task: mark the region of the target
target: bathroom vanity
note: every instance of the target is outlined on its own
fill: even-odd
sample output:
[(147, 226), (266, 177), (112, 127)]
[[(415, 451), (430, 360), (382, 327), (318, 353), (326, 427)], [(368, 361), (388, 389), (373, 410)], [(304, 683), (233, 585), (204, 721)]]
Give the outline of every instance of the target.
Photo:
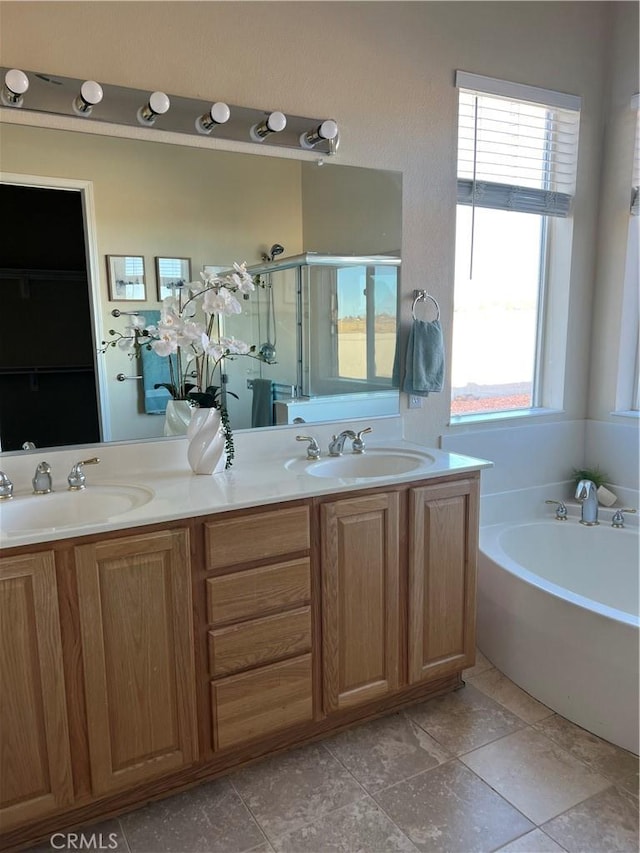
[[(115, 814), (267, 755), (460, 686), (462, 670), (473, 664), (475, 644), (475, 589), (480, 461), (429, 449), (423, 461), (402, 474), (364, 477), (316, 476), (305, 459), (258, 461), (215, 477), (194, 477), (178, 466), (159, 475), (136, 473), (135, 484), (153, 497), (119, 517), (37, 532), (4, 534), (0, 574), (2, 702), (0, 734), (3, 758), (1, 827), (3, 848), (34, 841), (61, 829)], [(124, 486), (128, 450), (119, 448), (121, 468), (102, 487), (95, 471), (85, 493)], [(396, 454), (420, 456), (413, 446), (397, 441)], [(7, 502), (47, 500), (24, 493)]]

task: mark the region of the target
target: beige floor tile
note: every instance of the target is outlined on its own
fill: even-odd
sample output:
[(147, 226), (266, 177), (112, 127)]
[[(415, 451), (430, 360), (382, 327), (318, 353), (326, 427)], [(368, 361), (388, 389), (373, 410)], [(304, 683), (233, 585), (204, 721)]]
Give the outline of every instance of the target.
[(556, 714), (538, 723), (535, 727), (566, 750), (586, 764), (593, 770), (631, 790), (638, 790), (639, 758), (631, 753), (594, 735)]
[(375, 795), (375, 799), (384, 811), (420, 850), (430, 853), (451, 853), (455, 851), (470, 853), (493, 850), (534, 827), (529, 821), (480, 779), (457, 761), (453, 760), (382, 791)]
[(285, 834), (274, 841), (274, 849), (283, 853), (340, 853), (417, 853), (417, 848), (380, 809), (371, 799), (367, 797), (326, 815), (313, 823)]
[(552, 710), (535, 699), (496, 669), (491, 669), (469, 679), (472, 685), (528, 723), (534, 723), (553, 714)]
[(522, 836), (516, 840), (499, 849), (496, 853), (563, 853), (564, 848), (551, 839), (548, 835), (538, 828)]
[(521, 719), (477, 689), (470, 683), (463, 688), (455, 692), (411, 707), (406, 712), (408, 717), (417, 723), (447, 749), (456, 754), (462, 754), (506, 735), (526, 725)]
[(120, 824), (117, 819), (113, 819), (75, 829), (53, 834), (49, 840), (29, 849), (26, 853), (50, 853), (55, 850), (61, 853), (67, 853), (81, 849), (86, 850), (108, 850), (114, 853), (129, 853), (129, 848)]
[(164, 800), (156, 802), (119, 818), (132, 853), (199, 853), (203, 851), (210, 853), (242, 853), (264, 844), (264, 836), (228, 780), (223, 779), (205, 784)]
[(533, 728), (527, 728), (478, 749), (462, 757), (462, 761), (511, 803), (537, 824), (544, 822), (609, 786), (610, 782), (602, 776), (593, 772), (557, 744)]
[(270, 840), (276, 838), (310, 823), (325, 814), (364, 797), (365, 791), (339, 762), (321, 743), (311, 745), (271, 758), (235, 773), (231, 778), (232, 783)]
[(491, 663), (482, 653), (479, 649), (476, 649), (476, 656), (475, 665), (463, 671), (462, 676), (465, 680), (493, 667)]
[(627, 792), (613, 786), (578, 805), (544, 825), (544, 830), (566, 849), (572, 853), (638, 853), (638, 800)]
[(324, 746), (343, 764), (368, 791), (372, 792), (391, 785), (451, 759), (451, 754), (414, 722), (402, 714), (393, 714), (369, 723), (351, 728), (323, 742)]

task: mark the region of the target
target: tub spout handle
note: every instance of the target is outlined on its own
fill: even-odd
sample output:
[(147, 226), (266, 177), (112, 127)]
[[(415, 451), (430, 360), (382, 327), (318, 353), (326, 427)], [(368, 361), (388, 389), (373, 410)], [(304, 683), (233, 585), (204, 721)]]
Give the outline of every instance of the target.
[(568, 513), (566, 505), (563, 501), (551, 499), (548, 499), (544, 501), (547, 504), (552, 504), (556, 505), (555, 518), (560, 521), (566, 521)]
[(635, 513), (638, 511), (634, 508), (619, 508), (614, 514), (612, 518), (612, 527), (617, 528), (624, 528), (624, 517), (623, 513)]

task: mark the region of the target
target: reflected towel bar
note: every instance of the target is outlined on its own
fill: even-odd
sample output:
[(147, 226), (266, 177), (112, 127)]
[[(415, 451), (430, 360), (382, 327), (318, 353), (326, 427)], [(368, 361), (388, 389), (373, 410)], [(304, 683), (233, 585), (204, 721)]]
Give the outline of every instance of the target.
[(128, 376), (122, 373), (118, 373), (116, 376), (116, 381), (123, 382), (127, 380), (141, 380), (143, 379), (142, 375), (138, 375)]

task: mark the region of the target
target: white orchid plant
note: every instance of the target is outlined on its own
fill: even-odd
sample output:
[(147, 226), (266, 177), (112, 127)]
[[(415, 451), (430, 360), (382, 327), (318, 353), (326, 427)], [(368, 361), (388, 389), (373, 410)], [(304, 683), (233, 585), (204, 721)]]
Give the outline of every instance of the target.
[(225, 275), (201, 273), (201, 282), (193, 282), (178, 289), (178, 293), (163, 300), (160, 319), (157, 324), (147, 325), (143, 315), (131, 317), (131, 322), (123, 332), (109, 330), (111, 340), (102, 342), (102, 353), (111, 347), (127, 350), (133, 358), (144, 348), (154, 351), (157, 355), (168, 359), (170, 382), (156, 385), (167, 389), (173, 399), (189, 401), (194, 406), (220, 409), (226, 438), (227, 468), (233, 456), (233, 442), (227, 413), (220, 400), (220, 386), (214, 384), (214, 374), (224, 357), (249, 356), (262, 360), (255, 347), (233, 337), (218, 336), (218, 317), (242, 313), (241, 304), (236, 294), (247, 295), (256, 290), (253, 278), (247, 273), (245, 264), (234, 263), (232, 272)]

